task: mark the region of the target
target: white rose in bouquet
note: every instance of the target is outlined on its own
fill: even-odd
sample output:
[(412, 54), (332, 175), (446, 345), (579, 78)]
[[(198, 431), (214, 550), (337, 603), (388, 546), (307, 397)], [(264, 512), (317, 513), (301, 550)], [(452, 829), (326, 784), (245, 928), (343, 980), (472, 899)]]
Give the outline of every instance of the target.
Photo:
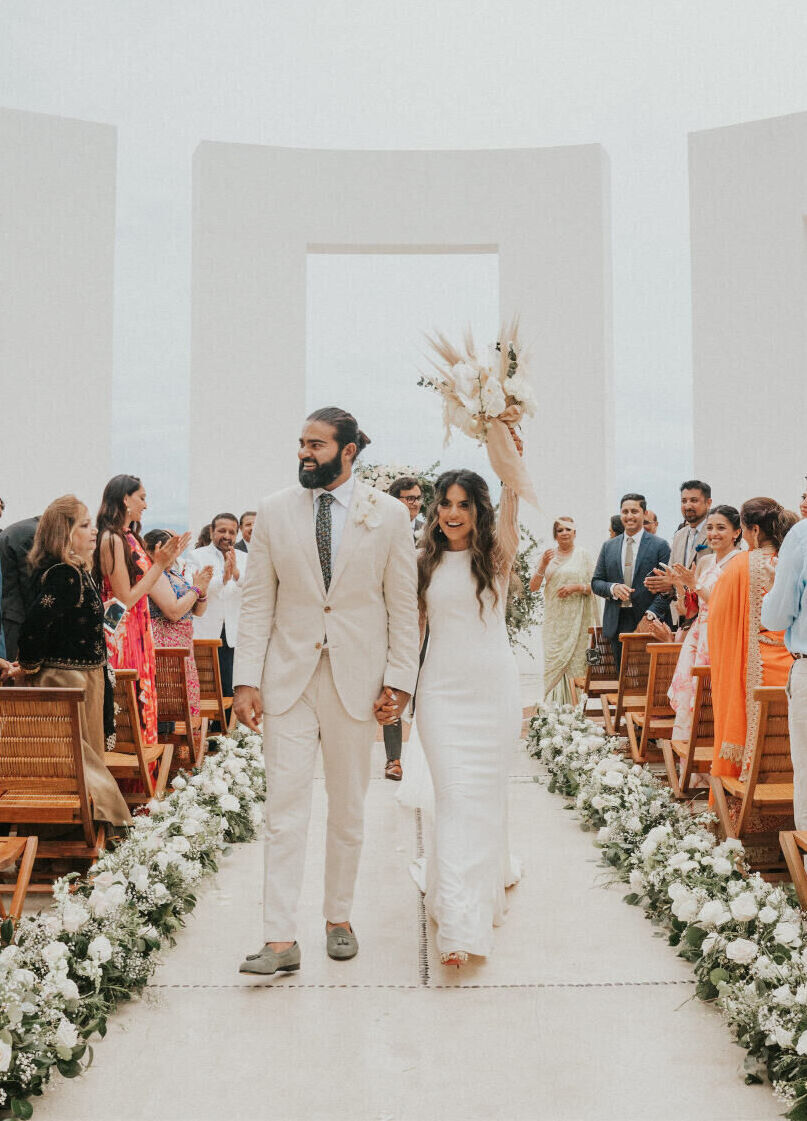
[(726, 956), (732, 961), (738, 964), (749, 964), (757, 956), (758, 950), (756, 943), (747, 939), (740, 938), (729, 942), (726, 948)]
[(98, 935), (89, 943), (87, 951), (89, 959), (102, 963), (108, 961), (112, 955), (112, 946), (108, 938), (104, 935)]
[(83, 904), (69, 897), (64, 904), (62, 910), (62, 921), (64, 929), (69, 933), (74, 933), (81, 929), (89, 920), (90, 916), (89, 912)]
[(798, 945), (801, 940), (801, 932), (798, 926), (794, 923), (784, 921), (777, 924), (773, 931), (773, 937), (776, 942), (785, 946), (791, 946)]
[(711, 926), (718, 928), (730, 920), (731, 916), (729, 912), (720, 900), (714, 899), (706, 902), (701, 909), (697, 920), (706, 926)]
[(497, 417), (506, 409), (506, 400), (504, 391), (499, 381), (492, 377), (488, 377), (481, 390), (481, 406), (488, 417)]
[(750, 921), (756, 917), (758, 913), (758, 908), (756, 900), (752, 893), (745, 891), (730, 902), (730, 908), (732, 915), (737, 921), (744, 922)]
[(13, 1052), (11, 1043), (0, 1034), (0, 1072), (5, 1072), (9, 1070), (11, 1064)]
[(61, 1057), (69, 1057), (73, 1047), (75, 1047), (78, 1041), (78, 1035), (76, 1027), (66, 1018), (62, 1016), (55, 1033), (54, 1038), (57, 1048), (64, 1052), (68, 1052)]
[(238, 811), (240, 808), (240, 803), (237, 797), (229, 793), (224, 793), (219, 798), (219, 805), (224, 812)]

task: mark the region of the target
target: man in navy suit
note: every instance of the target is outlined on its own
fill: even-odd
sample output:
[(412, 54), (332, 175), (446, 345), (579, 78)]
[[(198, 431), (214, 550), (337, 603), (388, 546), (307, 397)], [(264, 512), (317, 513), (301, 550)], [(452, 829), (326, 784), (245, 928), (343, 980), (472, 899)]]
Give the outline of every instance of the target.
[(623, 533), (604, 543), (600, 551), (591, 582), (593, 592), (604, 599), (603, 634), (610, 641), (618, 671), (621, 661), (619, 634), (647, 629), (654, 618), (664, 621), (668, 618), (669, 604), (664, 595), (651, 592), (644, 586), (644, 580), (658, 566), (669, 561), (670, 547), (667, 541), (643, 529), (643, 521), (647, 503), (644, 495), (630, 493), (623, 496), (620, 509)]

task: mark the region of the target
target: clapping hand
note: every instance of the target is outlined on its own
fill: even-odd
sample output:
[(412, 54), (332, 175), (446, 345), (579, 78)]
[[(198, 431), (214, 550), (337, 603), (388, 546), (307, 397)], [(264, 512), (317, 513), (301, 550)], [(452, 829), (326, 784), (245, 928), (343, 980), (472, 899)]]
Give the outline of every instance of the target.
[(548, 566), (557, 555), (557, 549), (554, 547), (550, 547), (543, 552), (540, 562), (540, 570), (545, 571)]
[(192, 584), (199, 588), (202, 595), (206, 594), (211, 580), (213, 576), (213, 569), (212, 565), (208, 565), (193, 574)]
[(153, 555), (153, 563), (164, 570), (168, 569), (177, 559), (190, 543), (191, 539), (191, 533), (186, 533), (180, 536), (176, 534), (162, 544), (156, 544)]
[(691, 568), (679, 563), (677, 563), (671, 566), (672, 574), (671, 578), (673, 583), (676, 587), (680, 585), (684, 588), (690, 588), (694, 587), (694, 579), (695, 565), (693, 561)]
[(645, 588), (655, 594), (663, 593), (665, 594), (670, 593), (673, 589), (673, 582), (670, 575), (662, 569), (658, 567), (654, 569), (652, 574), (647, 576), (644, 581)]

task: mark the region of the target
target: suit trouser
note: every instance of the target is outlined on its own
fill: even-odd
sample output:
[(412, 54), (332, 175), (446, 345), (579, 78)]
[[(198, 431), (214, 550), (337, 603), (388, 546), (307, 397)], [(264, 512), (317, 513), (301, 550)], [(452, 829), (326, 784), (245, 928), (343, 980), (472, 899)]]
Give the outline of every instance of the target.
[(807, 829), (807, 659), (796, 659), (790, 671), (787, 689), (789, 697), (788, 719), (789, 727), (790, 748), (793, 766), (794, 788), (794, 818), (797, 831)]
[(400, 719), (393, 724), (387, 725), (383, 725), (383, 735), (387, 762), (401, 759), (402, 747), (402, 723)]
[[(221, 645), (218, 649), (218, 656), (222, 688), (222, 694), (224, 698), (231, 698), (233, 694), (233, 681), (234, 647), (227, 645), (225, 630), (223, 626), (220, 637)], [(224, 732), (225, 728), (220, 730)]]
[(264, 909), (264, 940), (269, 943), (296, 939), (296, 915), (303, 874), (317, 748), (321, 746), (328, 806), (323, 914), (331, 922), (349, 921), (363, 838), (364, 803), (370, 777), (372, 748), (376, 727), (376, 719), (356, 720), (347, 713), (334, 686), (329, 654), (324, 650), (317, 667), (301, 698), (284, 714), (264, 717), (265, 751), (268, 790), (266, 811)]
[(618, 677), (620, 671), (622, 651), (622, 644), (619, 640), (619, 635), (623, 633), (629, 633), (634, 632), (641, 618), (641, 614), (637, 620), (635, 609), (630, 608), (620, 609), (617, 634), (609, 639), (614, 657), (617, 675)]

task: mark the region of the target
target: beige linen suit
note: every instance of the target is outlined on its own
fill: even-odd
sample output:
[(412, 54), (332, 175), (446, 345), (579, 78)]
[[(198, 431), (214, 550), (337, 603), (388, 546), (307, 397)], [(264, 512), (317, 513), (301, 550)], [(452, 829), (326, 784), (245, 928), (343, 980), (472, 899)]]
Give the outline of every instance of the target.
[[(670, 565), (685, 564), (688, 544), (690, 545), (690, 563), (695, 559), (699, 559), (703, 556), (711, 553), (706, 536), (706, 517), (702, 523), (690, 544), (690, 525), (684, 525), (677, 530), (673, 537), (671, 545)], [(680, 620), (676, 604), (676, 597), (674, 591), (671, 597), (670, 609), (673, 625), (677, 626)]]
[(400, 502), (356, 480), (339, 548), (332, 558), (332, 579), (326, 593), (316, 542), (312, 492), (299, 486), (272, 495), (259, 505), (243, 592), (233, 683), (261, 688), (264, 711), (264, 743), (268, 787), (265, 847), (264, 941), (294, 941), (317, 750), (321, 745), (328, 802), (324, 914), (332, 923), (349, 920), (363, 836), (363, 809), (370, 773), (370, 754), (376, 726), (372, 707), (384, 684), (412, 694), (417, 680), (419, 642), (415, 554), (408, 512)]

